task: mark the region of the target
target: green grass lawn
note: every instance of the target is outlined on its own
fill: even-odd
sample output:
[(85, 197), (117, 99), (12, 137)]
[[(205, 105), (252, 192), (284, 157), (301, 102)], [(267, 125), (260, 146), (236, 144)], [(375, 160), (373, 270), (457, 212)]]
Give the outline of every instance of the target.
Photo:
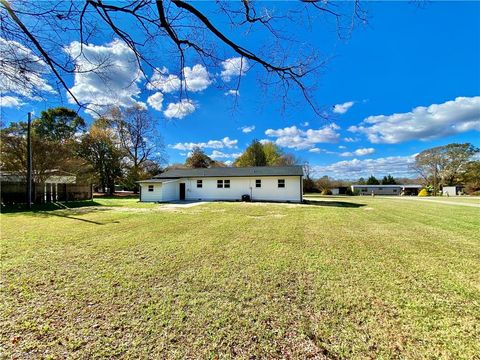
[(324, 358), (328, 359), (359, 358), (426, 358), (473, 359), (480, 353), (480, 208), (366, 197), (331, 197), (305, 206), (237, 203), (211, 203), (183, 209), (174, 209), (156, 204), (138, 204), (135, 199), (97, 199), (91, 206), (60, 210), (5, 213), (1, 215), (1, 260), (2, 271), (0, 353), (5, 358), (195, 358)]

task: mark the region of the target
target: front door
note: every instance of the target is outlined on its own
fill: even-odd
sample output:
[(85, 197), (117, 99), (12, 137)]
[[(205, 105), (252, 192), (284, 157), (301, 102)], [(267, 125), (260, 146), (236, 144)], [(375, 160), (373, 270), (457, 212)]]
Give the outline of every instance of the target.
[(180, 186), (180, 200), (185, 200), (185, 183), (181, 183), (179, 184)]

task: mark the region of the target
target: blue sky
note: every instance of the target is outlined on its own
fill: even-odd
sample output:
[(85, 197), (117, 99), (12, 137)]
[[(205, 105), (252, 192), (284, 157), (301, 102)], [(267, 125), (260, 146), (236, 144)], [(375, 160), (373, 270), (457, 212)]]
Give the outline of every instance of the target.
[[(338, 178), (355, 178), (372, 174), (382, 176), (388, 173), (398, 176), (410, 175), (409, 165), (413, 155), (427, 148), (452, 142), (471, 142), (479, 147), (480, 113), (480, 2), (432, 2), (420, 7), (408, 2), (367, 2), (369, 25), (357, 27), (347, 39), (339, 39), (332, 24), (315, 21), (308, 30), (305, 25), (294, 29), (305, 47), (317, 49), (328, 61), (317, 80), (317, 88), (313, 93), (314, 99), (322, 108), (326, 117), (317, 117), (298, 93), (292, 93), (290, 101), (298, 103), (282, 109), (282, 103), (274, 94), (266, 95), (259, 86), (257, 79), (258, 67), (253, 67), (242, 76), (237, 105), (233, 110), (234, 97), (226, 94), (230, 85), (234, 89), (235, 78), (225, 82), (227, 68), (213, 69), (207, 68), (208, 73), (196, 72), (196, 91), (190, 92), (191, 106), (184, 107), (187, 115), (168, 117), (166, 111), (170, 103), (176, 103), (174, 95), (165, 90), (162, 95), (161, 112), (154, 109), (155, 100), (148, 100), (159, 89), (144, 89), (139, 82), (135, 100), (148, 104), (149, 110), (158, 121), (158, 128), (165, 142), (170, 163), (183, 162), (192, 144), (199, 144), (209, 154), (223, 161), (231, 161), (254, 139), (275, 141), (284, 151), (293, 153), (313, 166), (318, 176), (327, 175)], [(2, 122), (24, 119), (29, 109), (38, 113), (45, 108), (62, 104), (57, 95), (49, 95), (45, 101), (24, 101), (22, 106), (2, 106)], [(252, 37), (237, 36), (245, 47), (254, 48), (266, 35), (262, 33)], [(168, 68), (172, 75), (174, 66), (166, 56), (155, 66)], [(96, 46), (109, 46), (114, 38), (97, 39)], [(188, 58), (186, 63), (195, 74), (195, 58)], [(211, 11), (213, 4), (201, 3), (203, 11)], [(290, 7), (291, 2), (274, 3), (280, 8)], [(213, 16), (212, 21), (222, 21), (218, 16)], [(226, 53), (226, 58), (236, 55)]]

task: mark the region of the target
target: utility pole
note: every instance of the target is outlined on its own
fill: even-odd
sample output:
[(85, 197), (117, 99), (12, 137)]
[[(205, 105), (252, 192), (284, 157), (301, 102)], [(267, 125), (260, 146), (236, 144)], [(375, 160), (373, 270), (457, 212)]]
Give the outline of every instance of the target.
[(31, 112), (28, 113), (27, 137), (27, 205), (29, 209), (31, 209), (32, 203), (32, 157), (31, 134)]

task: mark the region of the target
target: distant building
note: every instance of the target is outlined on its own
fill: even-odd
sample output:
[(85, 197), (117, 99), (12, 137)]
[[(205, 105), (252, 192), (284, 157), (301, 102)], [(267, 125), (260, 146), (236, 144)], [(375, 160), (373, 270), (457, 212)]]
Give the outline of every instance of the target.
[(456, 196), (461, 195), (462, 192), (464, 187), (461, 185), (456, 185), (452, 186), (443, 186), (442, 191), (442, 195), (445, 196)]
[(342, 187), (336, 187), (331, 189), (332, 195), (346, 195), (348, 187), (344, 186), (340, 186)]
[(354, 193), (357, 192), (361, 195), (371, 195), (372, 193), (375, 195), (406, 195), (404, 196), (418, 195), (418, 192), (424, 187), (421, 185), (351, 185), (351, 188)]

